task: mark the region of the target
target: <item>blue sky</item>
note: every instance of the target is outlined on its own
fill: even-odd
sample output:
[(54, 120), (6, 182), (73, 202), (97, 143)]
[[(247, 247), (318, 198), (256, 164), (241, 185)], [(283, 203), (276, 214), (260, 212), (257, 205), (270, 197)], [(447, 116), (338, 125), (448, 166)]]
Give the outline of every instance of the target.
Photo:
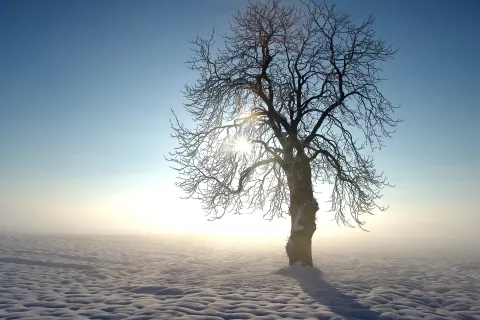
[[(236, 0), (172, 1), (45, 1), (4, 0), (0, 2), (0, 215), (4, 229), (47, 230), (94, 230), (98, 231), (165, 230), (175, 229), (179, 221), (190, 220), (194, 226), (205, 219), (194, 204), (177, 201), (180, 191), (173, 186), (174, 174), (163, 157), (173, 146), (168, 122), (171, 108), (181, 113), (183, 99), (181, 90), (186, 82), (193, 83), (195, 76), (184, 63), (191, 55), (189, 41), (198, 35), (208, 36), (212, 28), (225, 32), (230, 15), (246, 2)], [(401, 105), (399, 116), (405, 119), (385, 149), (376, 155), (378, 165), (397, 187), (385, 191), (385, 202), (391, 206), (389, 213), (372, 217), (371, 227), (379, 233), (403, 226), (403, 231), (416, 229), (418, 235), (430, 225), (441, 232), (474, 235), (473, 225), (480, 220), (474, 201), (479, 191), (480, 135), (478, 99), (480, 64), (477, 60), (480, 55), (480, 22), (476, 17), (480, 4), (475, 1), (342, 1), (332, 2), (359, 21), (372, 12), (376, 18), (375, 28), (379, 36), (400, 48), (396, 58), (383, 67), (388, 81), (381, 85), (384, 93), (394, 104)], [(141, 218), (134, 208), (139, 203), (147, 203)]]

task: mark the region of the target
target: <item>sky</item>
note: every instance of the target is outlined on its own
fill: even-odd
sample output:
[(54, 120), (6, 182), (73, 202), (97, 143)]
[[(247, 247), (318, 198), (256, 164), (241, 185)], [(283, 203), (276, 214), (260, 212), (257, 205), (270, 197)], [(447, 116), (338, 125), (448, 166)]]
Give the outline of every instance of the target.
[[(176, 110), (184, 120), (182, 87), (195, 81), (195, 74), (184, 64), (192, 55), (189, 42), (197, 36), (209, 36), (213, 27), (220, 33), (226, 30), (231, 14), (244, 7), (246, 1), (235, 0), (119, 1), (2, 0), (0, 8), (0, 231), (82, 233), (195, 233), (288, 236), (289, 220), (263, 221), (261, 215), (224, 217), (221, 221), (207, 222), (197, 202), (178, 199), (183, 193), (174, 186), (175, 174), (163, 157), (175, 146), (169, 126), (170, 109)], [(479, 88), (480, 22), (477, 17), (480, 7), (478, 1), (385, 1), (375, 0), (353, 1), (329, 1), (359, 22), (371, 13), (377, 18), (374, 26), (379, 36), (400, 49), (395, 59), (384, 66), (384, 76), (389, 79), (380, 86), (384, 94), (396, 105), (400, 105), (399, 116), (405, 120), (385, 149), (375, 154), (376, 164), (396, 187), (385, 190), (382, 202), (390, 206), (389, 211), (367, 218), (368, 233), (335, 225), (321, 197), (318, 236), (366, 239), (388, 238), (397, 241), (448, 239), (452, 241), (480, 239), (477, 230), (480, 220), (476, 198), (480, 190), (480, 131), (477, 93)]]

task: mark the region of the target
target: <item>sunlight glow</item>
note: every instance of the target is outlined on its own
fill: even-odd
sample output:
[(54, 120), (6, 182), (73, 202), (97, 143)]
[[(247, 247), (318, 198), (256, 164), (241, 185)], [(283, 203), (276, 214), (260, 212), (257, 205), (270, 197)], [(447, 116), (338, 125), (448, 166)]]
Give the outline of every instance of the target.
[(244, 138), (243, 137), (239, 137), (239, 138), (235, 140), (234, 145), (234, 150), (237, 152), (244, 153), (248, 153), (251, 151), (252, 147), (250, 143)]
[[(104, 217), (114, 222), (115, 228), (123, 230), (139, 231), (143, 233), (170, 233), (193, 234), (211, 236), (246, 238), (250, 240), (271, 237), (286, 239), (290, 230), (290, 219), (287, 214), (284, 218), (275, 218), (272, 222), (262, 219), (262, 211), (251, 214), (235, 215), (227, 215), (220, 220), (208, 221), (199, 201), (179, 199), (184, 195), (179, 189), (172, 188), (170, 184), (162, 185), (159, 181), (157, 184), (145, 185), (127, 189), (108, 198), (96, 211), (97, 221), (102, 214), (108, 214)], [(324, 203), (317, 215), (317, 234), (323, 236), (343, 234), (348, 229), (338, 227), (332, 219), (333, 214), (325, 212), (328, 208)], [(238, 148), (247, 151), (251, 147), (245, 139)], [(104, 226), (109, 225), (105, 221)]]

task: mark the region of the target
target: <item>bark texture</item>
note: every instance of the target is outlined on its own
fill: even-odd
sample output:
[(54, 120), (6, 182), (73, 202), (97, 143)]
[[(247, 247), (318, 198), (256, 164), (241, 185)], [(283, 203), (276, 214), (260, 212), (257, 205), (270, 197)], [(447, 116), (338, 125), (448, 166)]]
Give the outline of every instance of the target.
[(319, 209), (318, 204), (313, 195), (313, 191), (310, 162), (306, 155), (302, 154), (295, 158), (287, 176), (290, 190), (290, 207), (289, 212), (291, 219), (291, 227), (290, 236), (286, 246), (286, 250), (289, 260), (289, 264), (291, 265), (297, 262), (313, 267), (312, 249), (311, 251), (312, 241), (312, 237), (316, 230), (316, 213)]

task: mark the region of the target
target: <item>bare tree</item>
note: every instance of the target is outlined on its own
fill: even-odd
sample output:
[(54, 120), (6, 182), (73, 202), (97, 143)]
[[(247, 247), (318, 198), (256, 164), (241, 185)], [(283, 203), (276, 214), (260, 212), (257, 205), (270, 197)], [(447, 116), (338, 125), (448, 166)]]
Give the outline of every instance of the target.
[(209, 38), (198, 38), (192, 42), (194, 55), (189, 63), (192, 70), (198, 72), (198, 79), (194, 85), (186, 85), (184, 93), (189, 102), (184, 106), (197, 126), (193, 128), (182, 124), (176, 116), (171, 125), (179, 145), (167, 159), (174, 162), (179, 175), (178, 185), (186, 192), (187, 198), (200, 199), (207, 214), (213, 219), (220, 219), (227, 213), (237, 214), (262, 210), (265, 218), (282, 217), (287, 211), (291, 219), (290, 235), (286, 248), (290, 265), (297, 261), (312, 267), (311, 240), (316, 228), (316, 213), (319, 208), (312, 189), (318, 182), (332, 185), (331, 208), (339, 224), (362, 227), (364, 223), (360, 218), (363, 213), (371, 214), (375, 209), (386, 210), (377, 204), (382, 187), (388, 186), (383, 174), (376, 171), (370, 154), (374, 149), (383, 147), (383, 139), (393, 132), (399, 120), (393, 117), (395, 107), (379, 91), (378, 84), (382, 81), (380, 63), (391, 59), (396, 51), (376, 36), (372, 28), (374, 20), (371, 16), (359, 25), (355, 25), (347, 14), (337, 11), (335, 7), (311, 2), (296, 6), (283, 6), (279, 0), (268, 0), (263, 3), (249, 3), (244, 11), (234, 15), (230, 25), (230, 32), (223, 37), (223, 46), (217, 46), (213, 35)]

